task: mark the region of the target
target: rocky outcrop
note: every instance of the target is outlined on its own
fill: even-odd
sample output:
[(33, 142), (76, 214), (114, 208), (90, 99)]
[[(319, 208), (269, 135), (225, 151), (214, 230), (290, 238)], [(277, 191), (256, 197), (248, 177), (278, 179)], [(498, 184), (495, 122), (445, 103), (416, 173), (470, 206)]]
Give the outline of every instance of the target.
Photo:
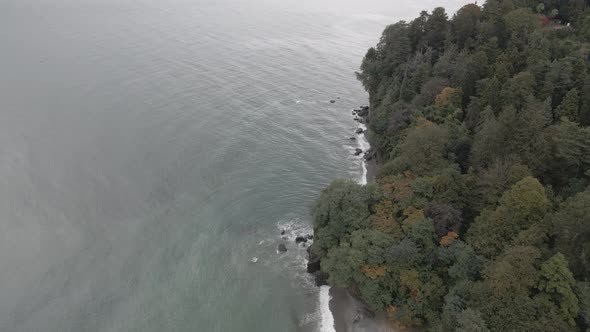
[(307, 248), (308, 256), (307, 272), (312, 274), (319, 271), (320, 269), (320, 257), (312, 252), (312, 246), (311, 246)]
[(356, 111), (356, 115), (358, 115), (360, 117), (367, 117), (369, 114), (369, 106), (361, 106), (361, 108), (357, 110)]
[(311, 274), (314, 277), (316, 286), (321, 286), (328, 285), (328, 281), (329, 275), (325, 272), (321, 271), (321, 260), (319, 256), (313, 253), (313, 245), (307, 248), (308, 256), (307, 272)]
[(309, 240), (306, 237), (302, 236), (298, 236), (295, 238), (295, 242), (298, 243), (306, 242)]
[(328, 285), (328, 280), (329, 276), (327, 273), (320, 271), (316, 271), (318, 272), (313, 273), (313, 275), (315, 279), (315, 283), (317, 287)]
[(366, 161), (369, 161), (375, 158), (375, 156), (376, 152), (374, 150), (370, 149), (371, 150), (366, 151), (363, 157)]

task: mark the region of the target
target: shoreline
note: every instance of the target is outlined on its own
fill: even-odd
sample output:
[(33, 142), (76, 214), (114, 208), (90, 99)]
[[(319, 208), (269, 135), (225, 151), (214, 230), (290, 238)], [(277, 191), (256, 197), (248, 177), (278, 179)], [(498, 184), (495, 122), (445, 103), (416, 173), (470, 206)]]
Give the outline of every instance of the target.
[[(341, 288), (330, 287), (328, 292), (329, 300), (329, 313), (333, 316), (327, 319), (333, 325), (333, 329), (325, 329), (322, 325), (322, 331), (351, 332), (395, 332), (385, 314), (379, 314), (375, 315), (360, 301), (352, 296), (347, 289)], [(363, 160), (362, 168), (362, 176), (359, 183), (364, 185), (375, 182), (376, 178), (377, 164), (375, 158), (368, 160)], [(370, 149), (370, 145), (366, 131), (367, 127), (361, 123), (358, 127), (363, 129), (363, 133), (357, 135), (359, 140), (359, 145), (365, 152)]]

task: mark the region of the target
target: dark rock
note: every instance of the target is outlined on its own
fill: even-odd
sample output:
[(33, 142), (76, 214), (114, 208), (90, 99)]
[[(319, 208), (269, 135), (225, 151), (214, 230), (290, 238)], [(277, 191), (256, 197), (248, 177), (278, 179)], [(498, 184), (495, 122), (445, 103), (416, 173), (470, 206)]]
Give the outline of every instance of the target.
[(326, 285), (328, 285), (328, 280), (329, 276), (327, 273), (320, 271), (316, 271), (316, 272), (312, 274), (314, 275), (315, 279), (316, 286), (319, 287)]
[(365, 117), (369, 115), (369, 110), (370, 110), (368, 106), (361, 106), (361, 107), (356, 113), (358, 116)]
[(357, 156), (361, 155), (363, 152), (363, 150), (359, 148), (356, 148), (354, 155)]
[(356, 129), (355, 133), (357, 134), (361, 134), (365, 131), (361, 128), (357, 128), (359, 129)]
[(331, 102), (332, 104), (336, 102), (336, 100), (330, 100), (330, 104)]
[(308, 241), (306, 237), (301, 236), (297, 236), (295, 240), (296, 243), (306, 242)]
[(307, 272), (312, 274), (320, 270), (320, 257), (317, 255), (313, 254), (311, 250), (312, 246), (311, 246), (307, 248), (307, 250), (309, 257), (307, 267)]
[(367, 162), (368, 161), (372, 160), (375, 156), (375, 152), (374, 150), (370, 150), (368, 151), (364, 154), (364, 158)]
[(285, 235), (286, 231), (284, 229), (280, 231), (282, 232), (280, 233), (281, 235)]
[(282, 243), (278, 245), (277, 250), (282, 253), (287, 252), (287, 249), (285, 244)]
[(313, 240), (314, 236), (310, 234), (306, 236), (308, 240)]
[(350, 137), (349, 140), (355, 141), (356, 139), (356, 137)]

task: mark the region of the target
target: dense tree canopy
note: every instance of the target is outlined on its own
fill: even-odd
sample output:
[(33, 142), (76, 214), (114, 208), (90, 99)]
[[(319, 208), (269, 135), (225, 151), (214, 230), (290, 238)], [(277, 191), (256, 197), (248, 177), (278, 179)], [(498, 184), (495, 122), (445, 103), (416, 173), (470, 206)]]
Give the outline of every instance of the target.
[(584, 0), (559, 1), (487, 0), (483, 6), (467, 4), (453, 15), (440, 8), (421, 12), (415, 20), (387, 26), (378, 44), (367, 52), (357, 76), (369, 94), (371, 106), (367, 130), (379, 165), (376, 182), (365, 187), (342, 179), (333, 183), (322, 194), (313, 211), (316, 236), (312, 249), (321, 259), (321, 270), (329, 274), (330, 284), (353, 289), (372, 310), (386, 312), (394, 324), (438, 331), (587, 331), (590, 326), (590, 90), (589, 62), (590, 48), (590, 7)]

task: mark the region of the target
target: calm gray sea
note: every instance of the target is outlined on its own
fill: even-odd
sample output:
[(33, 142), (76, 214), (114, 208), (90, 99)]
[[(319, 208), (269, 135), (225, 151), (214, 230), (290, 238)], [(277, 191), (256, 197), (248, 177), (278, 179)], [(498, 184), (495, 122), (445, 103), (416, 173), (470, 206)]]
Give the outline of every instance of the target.
[[(347, 139), (355, 127), (349, 110), (368, 101), (354, 75), (368, 46), (374, 45), (385, 25), (432, 7), (436, 1), (265, 0), (0, 0), (0, 331), (316, 331), (321, 319), (318, 309), (318, 292), (304, 272), (305, 250), (291, 241), (296, 234), (310, 232), (310, 207), (321, 189), (337, 177), (359, 178), (361, 161), (350, 155), (356, 144)], [(277, 254), (276, 245), (285, 240), (290, 251), (284, 255)], [(288, 240), (281, 239), (280, 229), (287, 229)], [(257, 264), (248, 261), (257, 256)]]

